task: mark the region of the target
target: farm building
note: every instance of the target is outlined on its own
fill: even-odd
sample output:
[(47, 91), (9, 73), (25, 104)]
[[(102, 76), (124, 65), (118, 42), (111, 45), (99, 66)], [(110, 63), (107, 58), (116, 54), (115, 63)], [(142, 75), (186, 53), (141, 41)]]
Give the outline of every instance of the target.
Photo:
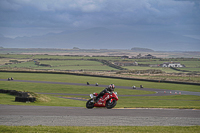
[(152, 59), (157, 57), (150, 55), (152, 54), (147, 54), (149, 55), (146, 55), (142, 58), (148, 59)]
[(166, 62), (162, 64), (162, 67), (184, 67), (184, 65), (181, 65), (180, 62)]
[(121, 56), (121, 59), (129, 59), (131, 57), (127, 56)]

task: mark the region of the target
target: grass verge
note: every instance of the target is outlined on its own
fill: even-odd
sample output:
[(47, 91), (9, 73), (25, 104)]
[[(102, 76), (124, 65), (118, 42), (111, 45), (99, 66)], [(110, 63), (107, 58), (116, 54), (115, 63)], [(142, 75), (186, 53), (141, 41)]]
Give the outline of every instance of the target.
[[(86, 86), (67, 85), (58, 84), (54, 84), (36, 83), (16, 82), (10, 82), (0, 81), (0, 85), (1, 89), (10, 90), (16, 90), (32, 92), (38, 92), (55, 93), (63, 93), (80, 94), (88, 94), (95, 92), (99, 93), (100, 92), (104, 89), (104, 87)], [(116, 91), (121, 95), (139, 95), (150, 94), (154, 94), (155, 92), (139, 90), (131, 89), (122, 89), (116, 88), (115, 91)]]
[(61, 82), (78, 83), (84, 83), (88, 82), (91, 84), (99, 83), (99, 85), (108, 85), (112, 83), (116, 85), (117, 86), (130, 86), (130, 87), (134, 85), (134, 86), (138, 87), (141, 85), (142, 85), (146, 88), (166, 89), (169, 90), (176, 90), (189, 91), (200, 92), (200, 89), (198, 85), (193, 85), (179, 84), (165, 83), (153, 82), (149, 82), (133, 80), (127, 80), (108, 78), (93, 77), (87, 76), (82, 76), (63, 74), (51, 74), (33, 73), (18, 73), (0, 72), (0, 79), (8, 79), (6, 78), (12, 77), (17, 80), (24, 80), (43, 81)]
[(117, 108), (153, 108), (171, 108), (188, 109), (200, 109), (200, 98), (199, 96), (183, 95), (174, 95), (170, 96), (152, 96), (134, 97), (120, 97), (120, 101), (119, 99), (117, 104), (116, 107)]
[(5, 133), (11, 133), (9, 132), (16, 133), (26, 133), (35, 132), (39, 133), (58, 132), (63, 132), (84, 133), (97, 133), (95, 132), (102, 133), (108, 132), (111, 133), (125, 133), (123, 132), (130, 133), (170, 133), (174, 132), (179, 133), (199, 133), (200, 129), (200, 126), (104, 126), (86, 127), (68, 126), (0, 126), (0, 132)]
[(38, 95), (37, 97), (37, 101), (33, 102), (27, 102), (29, 103), (23, 102), (15, 102), (15, 96), (14, 96), (7, 94), (1, 94), (0, 92), (0, 104), (11, 105), (21, 105), (38, 106), (59, 106), (76, 107), (85, 107), (85, 103), (86, 103), (85, 101), (81, 101), (68, 99), (59, 98), (51, 96), (45, 95)]
[[(199, 96), (181, 95), (175, 95), (171, 96), (156, 96), (136, 97), (119, 97), (119, 99), (115, 108), (171, 108), (190, 109), (200, 109), (200, 98)], [(59, 95), (52, 96), (54, 95), (39, 95), (38, 101), (30, 103), (16, 102), (14, 101), (15, 97), (8, 94), (0, 94), (0, 104), (13, 105), (21, 105), (40, 106), (58, 106), (77, 107), (85, 107), (86, 101), (74, 100), (70, 99), (60, 98), (56, 97)], [(78, 96), (64, 95), (60, 95), (58, 96), (67, 97), (74, 97), (78, 98), (89, 99), (89, 96)]]

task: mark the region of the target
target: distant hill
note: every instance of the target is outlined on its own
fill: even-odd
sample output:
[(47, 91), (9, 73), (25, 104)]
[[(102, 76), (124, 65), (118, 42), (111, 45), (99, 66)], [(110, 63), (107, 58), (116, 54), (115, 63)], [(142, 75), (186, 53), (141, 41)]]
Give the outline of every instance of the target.
[(70, 48), (77, 47), (81, 49), (129, 49), (137, 47), (145, 48), (149, 49), (153, 49), (156, 51), (195, 51), (200, 50), (200, 40), (178, 34), (174, 34), (169, 32), (161, 31), (146, 31), (148, 32), (140, 31), (126, 31), (111, 30), (106, 28), (100, 27), (93, 28), (84, 30), (74, 31), (64, 31), (60, 33), (47, 34), (42, 36), (22, 37), (17, 37), (13, 39), (5, 37), (2, 35), (0, 35), (0, 46), (6, 48), (61, 48), (66, 49)]
[(143, 48), (135, 47), (131, 49), (133, 52), (154, 52), (154, 50), (146, 48)]

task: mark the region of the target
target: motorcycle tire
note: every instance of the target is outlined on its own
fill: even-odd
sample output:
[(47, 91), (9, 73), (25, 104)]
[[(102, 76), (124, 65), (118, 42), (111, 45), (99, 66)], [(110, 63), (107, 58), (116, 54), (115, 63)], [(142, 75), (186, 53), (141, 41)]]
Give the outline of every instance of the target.
[(116, 106), (117, 102), (118, 101), (114, 100), (110, 103), (108, 102), (110, 101), (109, 99), (106, 103), (106, 108), (109, 109), (110, 109)]
[(88, 100), (86, 104), (86, 108), (91, 109), (94, 107), (94, 103), (90, 101), (94, 100), (93, 99), (89, 99), (91, 100)]

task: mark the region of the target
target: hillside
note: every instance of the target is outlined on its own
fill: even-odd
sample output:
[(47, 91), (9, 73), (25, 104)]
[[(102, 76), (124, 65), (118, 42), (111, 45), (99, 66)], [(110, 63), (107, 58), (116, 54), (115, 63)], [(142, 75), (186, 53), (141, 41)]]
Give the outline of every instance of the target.
[(154, 52), (154, 50), (146, 48), (141, 48), (135, 47), (131, 49), (133, 52)]
[(174, 34), (169, 32), (164, 32), (155, 31), (151, 32), (133, 31), (126, 32), (117, 30), (111, 30), (106, 28), (98, 27), (89, 29), (70, 32), (66, 31), (61, 32), (56, 34), (54, 33), (41, 36), (23, 37), (18, 37), (13, 39), (4, 37), (5, 36), (0, 36), (0, 46), (7, 48), (65, 48), (69, 48), (78, 47), (82, 49), (130, 49), (134, 47), (138, 47), (152, 49), (156, 51), (195, 51), (200, 49), (200, 40), (178, 34)]

